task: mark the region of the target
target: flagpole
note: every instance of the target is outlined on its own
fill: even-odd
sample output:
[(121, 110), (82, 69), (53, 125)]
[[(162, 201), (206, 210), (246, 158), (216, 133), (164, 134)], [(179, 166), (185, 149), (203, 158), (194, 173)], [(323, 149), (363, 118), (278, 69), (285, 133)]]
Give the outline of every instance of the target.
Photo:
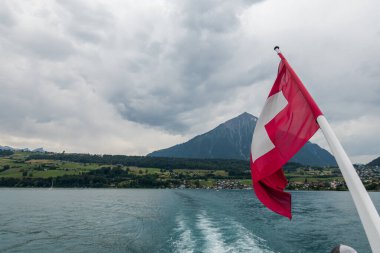
[[(317, 116), (317, 122), (325, 137), (336, 160), (341, 171), (354, 202), (365, 231), (373, 253), (380, 253), (380, 219), (377, 211), (369, 195), (360, 179), (347, 155), (327, 120), (323, 115)], [(279, 55), (283, 57), (278, 46), (277, 45), (274, 49)]]
[(343, 148), (325, 117), (322, 115), (317, 118), (317, 121), (326, 139), (342, 173), (348, 188), (350, 192), (357, 210), (365, 231), (373, 253), (380, 253), (380, 221), (378, 213), (369, 195), (361, 181), (352, 164)]

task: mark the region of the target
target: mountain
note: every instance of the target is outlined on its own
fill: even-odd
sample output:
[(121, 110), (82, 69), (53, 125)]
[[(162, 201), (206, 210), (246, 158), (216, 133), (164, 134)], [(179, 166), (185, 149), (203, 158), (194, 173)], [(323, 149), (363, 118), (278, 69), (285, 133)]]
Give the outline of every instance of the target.
[(0, 150), (18, 151), (33, 152), (47, 152), (42, 148), (37, 148), (33, 150), (31, 150), (28, 148), (22, 148), (20, 149), (7, 146), (1, 146), (0, 144)]
[(37, 148), (32, 150), (32, 152), (34, 152), (45, 153), (46, 151), (41, 147), (42, 148)]
[(0, 146), (0, 150), (8, 150), (13, 151), (15, 150), (11, 147), (7, 146)]
[(367, 166), (380, 166), (380, 157), (379, 157), (375, 159), (374, 160), (367, 164)]
[[(207, 159), (233, 159), (248, 160), (250, 156), (250, 149), (253, 131), (256, 125), (258, 118), (246, 112), (237, 117), (227, 121), (214, 129), (204, 134), (197, 136), (185, 143), (179, 144), (172, 147), (152, 152), (147, 156), (160, 157), (202, 158)], [(334, 157), (327, 151), (315, 144), (308, 142), (290, 161), (306, 165), (319, 166), (335, 166), (336, 164)]]

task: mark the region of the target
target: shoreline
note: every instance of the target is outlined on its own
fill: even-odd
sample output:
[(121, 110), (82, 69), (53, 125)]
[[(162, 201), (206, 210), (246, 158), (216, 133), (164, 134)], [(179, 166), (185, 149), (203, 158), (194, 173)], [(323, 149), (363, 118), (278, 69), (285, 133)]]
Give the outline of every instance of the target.
[[(48, 187), (7, 187), (0, 186), (0, 190), (9, 189), (39, 189), (60, 190), (71, 190), (69, 189), (76, 190), (197, 190), (218, 191), (253, 191), (253, 188), (242, 188), (244, 189), (237, 188), (229, 189), (201, 188), (143, 188), (145, 187), (137, 188), (129, 188), (107, 187), (56, 187), (52, 188)], [(285, 191), (290, 192), (347, 192), (350, 190), (317, 190), (313, 189), (309, 190), (286, 190), (285, 188)], [(380, 192), (380, 191), (367, 191), (370, 192)]]

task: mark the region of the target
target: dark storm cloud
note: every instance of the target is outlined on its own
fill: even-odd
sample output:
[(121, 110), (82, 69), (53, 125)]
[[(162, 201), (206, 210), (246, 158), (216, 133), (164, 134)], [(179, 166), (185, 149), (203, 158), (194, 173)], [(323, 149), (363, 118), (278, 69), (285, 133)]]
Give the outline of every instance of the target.
[[(144, 71), (144, 66), (147, 75), (155, 75), (145, 67), (152, 63), (157, 70), (168, 68), (172, 71), (168, 74), (175, 77), (160, 76), (156, 80), (154, 76), (143, 83), (139, 83), (139, 88), (143, 94), (142, 98), (136, 99), (137, 94), (129, 92), (123, 96), (118, 92), (110, 98), (119, 106), (119, 110), (127, 119), (176, 132), (185, 133), (190, 126), (182, 121), (181, 114), (185, 113), (204, 106), (222, 101), (229, 95), (228, 90), (250, 84), (259, 78), (263, 78), (253, 67), (249, 70), (231, 78), (221, 79), (217, 76), (226, 73), (233, 73), (238, 66), (231, 66), (236, 48), (240, 47), (239, 38), (239, 21), (238, 16), (242, 10), (253, 2), (236, 1), (232, 3), (216, 1), (184, 1), (177, 7), (179, 14), (176, 18), (179, 25), (177, 28), (180, 35), (170, 44), (154, 42), (155, 37), (145, 36), (141, 42), (142, 46), (140, 52), (147, 56), (148, 62), (142, 57), (133, 64), (132, 70)], [(125, 81), (134, 82), (134, 79)]]

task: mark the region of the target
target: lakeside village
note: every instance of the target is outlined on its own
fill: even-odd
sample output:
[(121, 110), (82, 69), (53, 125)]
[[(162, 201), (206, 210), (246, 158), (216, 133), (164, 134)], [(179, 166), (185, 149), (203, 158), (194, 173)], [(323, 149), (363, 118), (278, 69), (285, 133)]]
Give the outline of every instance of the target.
[[(295, 180), (290, 177), (290, 179), (287, 188), (289, 190), (343, 190), (347, 190), (347, 187), (339, 170), (339, 168), (334, 168), (335, 173), (334, 177), (331, 177), (332, 174), (325, 170), (318, 170), (311, 168), (305, 169), (305, 174), (311, 176), (311, 180), (308, 180), (308, 177), (305, 177), (303, 181), (298, 178)], [(380, 170), (379, 166), (374, 166), (354, 165), (356, 171), (367, 190), (374, 191), (380, 191)]]
[[(313, 168), (309, 167), (303, 168), (301, 167), (297, 169), (295, 173), (290, 172), (285, 174), (289, 181), (287, 186), (287, 190), (319, 190), (344, 191), (348, 189), (338, 168)], [(202, 183), (202, 181), (187, 180), (183, 180), (182, 184), (177, 188), (184, 189), (214, 189), (218, 190), (225, 189), (252, 189), (251, 180), (227, 179), (217, 179), (213, 182), (208, 183)], [(374, 191), (380, 191), (380, 166), (373, 166), (355, 165), (354, 167), (367, 190)]]

